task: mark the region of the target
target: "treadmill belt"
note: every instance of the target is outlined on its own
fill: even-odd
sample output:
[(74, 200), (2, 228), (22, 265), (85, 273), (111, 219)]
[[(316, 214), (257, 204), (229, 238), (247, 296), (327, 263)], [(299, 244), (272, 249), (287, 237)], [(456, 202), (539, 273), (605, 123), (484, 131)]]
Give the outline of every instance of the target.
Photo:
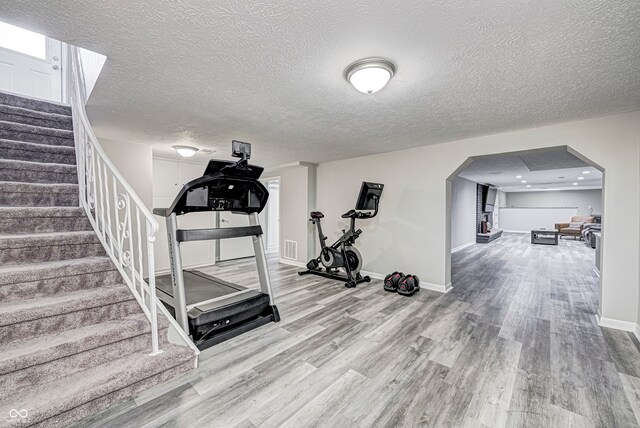
[[(185, 286), (186, 304), (190, 305), (234, 293), (245, 289), (245, 288), (219, 279), (197, 271), (184, 271), (183, 274)], [(173, 292), (171, 274), (156, 276), (156, 287), (173, 298)]]

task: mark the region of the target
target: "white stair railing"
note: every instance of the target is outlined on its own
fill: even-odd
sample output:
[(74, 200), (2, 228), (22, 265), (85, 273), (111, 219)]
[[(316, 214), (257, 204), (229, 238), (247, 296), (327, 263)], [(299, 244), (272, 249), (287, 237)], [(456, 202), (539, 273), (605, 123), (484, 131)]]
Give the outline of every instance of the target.
[(151, 324), (152, 346), (152, 356), (160, 353), (158, 335), (158, 322), (154, 264), (154, 240), (159, 227), (156, 220), (104, 152), (92, 129), (85, 110), (87, 99), (80, 53), (77, 47), (68, 45), (69, 79), (68, 86), (69, 100), (72, 108), (78, 175), (80, 202), (107, 253), (123, 277)]

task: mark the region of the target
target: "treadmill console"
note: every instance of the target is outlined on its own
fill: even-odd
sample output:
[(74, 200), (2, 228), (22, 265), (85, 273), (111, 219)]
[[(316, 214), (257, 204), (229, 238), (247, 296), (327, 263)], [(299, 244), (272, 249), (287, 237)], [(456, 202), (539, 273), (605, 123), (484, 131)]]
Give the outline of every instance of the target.
[(192, 212), (213, 211), (230, 211), (235, 213), (250, 214), (255, 212), (260, 213), (266, 205), (268, 198), (268, 189), (258, 180), (263, 171), (262, 167), (248, 164), (246, 155), (238, 162), (219, 160), (210, 160), (206, 168), (203, 176), (184, 185), (169, 208), (154, 209), (154, 214), (167, 217), (173, 213), (180, 215)]

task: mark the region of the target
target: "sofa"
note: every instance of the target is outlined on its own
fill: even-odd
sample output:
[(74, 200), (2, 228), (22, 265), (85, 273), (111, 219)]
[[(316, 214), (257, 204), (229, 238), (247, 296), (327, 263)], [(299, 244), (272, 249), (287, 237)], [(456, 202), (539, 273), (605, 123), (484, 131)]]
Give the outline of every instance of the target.
[(559, 232), (560, 236), (570, 236), (577, 237), (582, 239), (582, 233), (585, 224), (591, 223), (595, 223), (595, 218), (591, 216), (573, 216), (569, 223), (555, 223), (555, 229)]

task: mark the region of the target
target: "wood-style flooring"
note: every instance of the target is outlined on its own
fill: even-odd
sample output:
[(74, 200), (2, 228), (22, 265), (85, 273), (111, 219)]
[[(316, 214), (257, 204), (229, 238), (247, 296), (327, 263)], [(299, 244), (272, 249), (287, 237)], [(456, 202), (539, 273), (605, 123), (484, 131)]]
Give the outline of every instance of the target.
[[(640, 414), (640, 346), (631, 333), (601, 328), (596, 323), (598, 281), (593, 269), (594, 251), (578, 240), (562, 239), (559, 246), (529, 245), (529, 235), (509, 234), (487, 245), (476, 244), (452, 255), (453, 290), (446, 294), (423, 290), (411, 298), (385, 292), (379, 280), (347, 290), (341, 283), (313, 276), (298, 277), (296, 268), (271, 261), (271, 276), (283, 322), (266, 326), (202, 352), (199, 369), (144, 393), (78, 424), (85, 427), (393, 427), (397, 426), (462, 427), (637, 427)], [(252, 259), (218, 264), (206, 272), (242, 283), (258, 283)]]

